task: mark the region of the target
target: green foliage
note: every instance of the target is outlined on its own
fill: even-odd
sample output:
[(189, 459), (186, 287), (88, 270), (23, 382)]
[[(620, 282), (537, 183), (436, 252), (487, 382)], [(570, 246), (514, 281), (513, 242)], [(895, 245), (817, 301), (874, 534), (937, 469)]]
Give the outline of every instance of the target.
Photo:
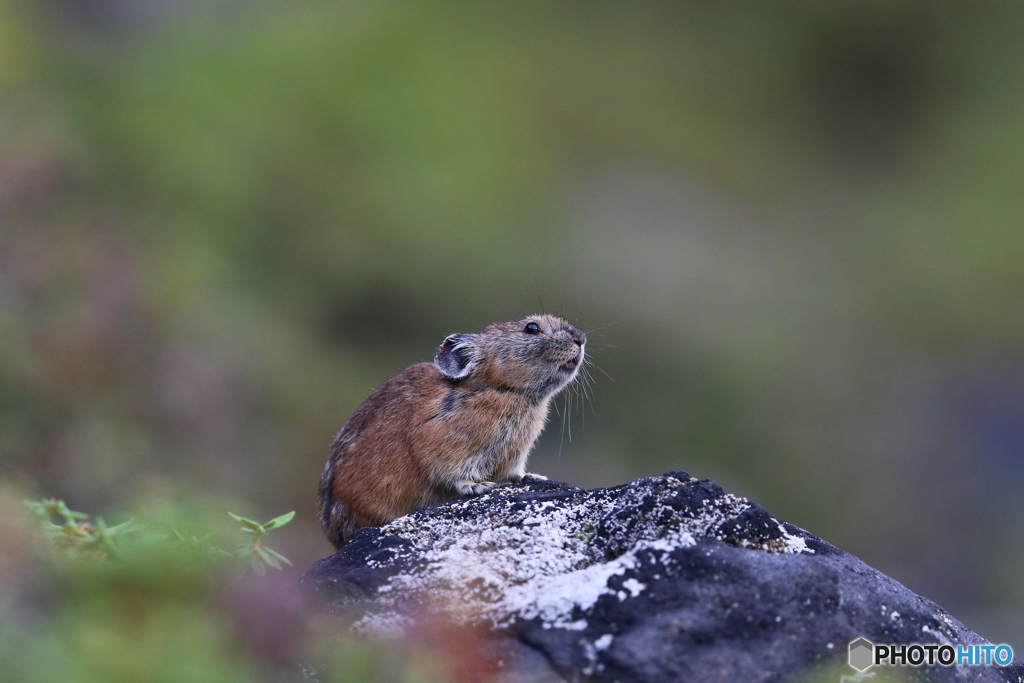
[(583, 524), (580, 533), (570, 536), (579, 540), (584, 543), (588, 542), (596, 530), (596, 523), (588, 521)]
[[(69, 510), (63, 500), (47, 499), (40, 501), (24, 501), (39, 520), (43, 531), (57, 550), (70, 557), (78, 557), (96, 560), (118, 557), (119, 552), (118, 547), (122, 537), (140, 531), (132, 519), (113, 527), (108, 527), (102, 517), (98, 517), (93, 524), (88, 514)], [(54, 516), (60, 518), (60, 523), (53, 523)]]
[[(95, 560), (120, 559), (122, 546), (126, 539), (143, 539), (148, 543), (174, 542), (188, 547), (205, 556), (235, 557), (240, 566), (262, 575), (268, 566), (281, 571), (283, 563), (292, 564), (287, 558), (265, 545), (264, 538), (268, 532), (288, 524), (296, 516), (294, 511), (277, 517), (264, 524), (229, 513), (230, 517), (240, 524), (242, 533), (251, 537), (230, 553), (216, 546), (211, 540), (211, 533), (200, 537), (188, 536), (173, 528), (164, 533), (150, 531), (131, 520), (109, 528), (102, 517), (97, 517), (93, 523), (88, 514), (69, 510), (64, 500), (51, 499), (24, 502), (40, 522), (43, 533), (58, 553), (64, 557)], [(59, 523), (52, 521), (56, 517)]]
[[(231, 513), (229, 529), (216, 518), (197, 516), (197, 502), (156, 506), (163, 511), (135, 510), (144, 521), (106, 526), (100, 518), (70, 509), (62, 500), (50, 499), (18, 503), (12, 493), (0, 487), (0, 606), (0, 678), (5, 683), (251, 683), (313, 681), (320, 683), (424, 682), (450, 680), (450, 671), (436, 652), (412, 641), (385, 643), (355, 638), (345, 630), (349, 620), (320, 615), (299, 590), (294, 572), (285, 573), (290, 560), (266, 546), (267, 534), (293, 522), (292, 512), (262, 523)], [(248, 537), (231, 553), (222, 549), (228, 531)], [(266, 566), (284, 570), (265, 574)]]
[(265, 573), (266, 565), (281, 570), (281, 563), (292, 564), (286, 557), (264, 545), (263, 539), (267, 532), (285, 525), (294, 518), (296, 512), (292, 511), (284, 515), (277, 517), (262, 525), (228, 512), (229, 516), (241, 524), (243, 532), (251, 536), (250, 541), (239, 546), (235, 553), (236, 557), (259, 574)]

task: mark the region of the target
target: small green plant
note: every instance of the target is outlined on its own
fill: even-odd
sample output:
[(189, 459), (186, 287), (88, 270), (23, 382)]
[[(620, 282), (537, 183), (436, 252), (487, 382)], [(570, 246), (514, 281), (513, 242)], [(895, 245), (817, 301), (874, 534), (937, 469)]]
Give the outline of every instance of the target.
[[(95, 560), (103, 560), (109, 557), (119, 557), (119, 545), (125, 537), (140, 532), (133, 519), (113, 527), (108, 527), (102, 517), (98, 517), (92, 523), (88, 514), (70, 510), (62, 500), (52, 499), (46, 499), (39, 501), (24, 501), (40, 521), (44, 533), (58, 551), (67, 556)], [(54, 518), (59, 520), (56, 524)]]
[(286, 525), (294, 518), (294, 510), (262, 524), (229, 512), (229, 516), (241, 525), (241, 531), (251, 537), (232, 552), (225, 551), (212, 542), (210, 533), (201, 537), (187, 536), (172, 527), (167, 534), (154, 533), (131, 519), (117, 526), (108, 526), (102, 517), (91, 518), (88, 514), (70, 510), (63, 500), (51, 499), (36, 501), (24, 501), (40, 522), (43, 533), (57, 553), (66, 557), (99, 561), (121, 558), (125, 541), (132, 539), (154, 542), (182, 543), (202, 554), (235, 558), (241, 566), (262, 575), (268, 566), (281, 570), (283, 563), (292, 564), (286, 557), (266, 545), (264, 539), (268, 532)]
[(575, 538), (585, 543), (588, 542), (593, 535), (596, 529), (596, 524), (591, 521), (587, 521), (582, 526), (579, 533), (571, 535), (570, 538)]
[(243, 532), (252, 535), (248, 543), (241, 544), (236, 550), (234, 554), (239, 561), (247, 564), (255, 572), (262, 575), (268, 565), (281, 571), (281, 562), (293, 565), (286, 557), (264, 545), (263, 538), (270, 531), (285, 525), (293, 519), (295, 512), (293, 511), (275, 518), (264, 524), (260, 524), (254, 521), (241, 517), (229, 512), (229, 516), (241, 524)]

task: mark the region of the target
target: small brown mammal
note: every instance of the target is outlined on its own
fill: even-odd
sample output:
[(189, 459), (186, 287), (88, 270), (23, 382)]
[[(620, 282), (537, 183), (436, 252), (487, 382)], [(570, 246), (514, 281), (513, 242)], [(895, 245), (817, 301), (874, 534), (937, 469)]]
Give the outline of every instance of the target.
[(574, 379), (584, 359), (585, 334), (561, 318), (543, 313), (518, 321), (489, 324), (478, 333), (448, 335), (437, 351), (434, 362), (413, 364), (388, 380), (364, 401), (333, 441), (318, 491), (321, 522), (328, 539), (338, 548), (345, 544), (360, 526), (378, 526), (421, 507), (465, 495), (483, 493), (502, 483), (546, 479), (525, 471), (528, 454), (545, 425), (552, 397)]

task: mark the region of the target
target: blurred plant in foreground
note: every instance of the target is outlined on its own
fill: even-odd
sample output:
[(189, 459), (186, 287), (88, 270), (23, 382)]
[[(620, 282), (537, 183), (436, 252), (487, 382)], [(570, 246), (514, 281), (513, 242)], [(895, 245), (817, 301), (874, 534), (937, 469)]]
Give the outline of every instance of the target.
[(241, 561), (247, 561), (250, 567), (260, 575), (264, 572), (267, 565), (279, 570), (283, 569), (281, 563), (292, 564), (286, 557), (264, 545), (262, 540), (267, 532), (285, 525), (294, 518), (296, 512), (292, 511), (284, 515), (277, 517), (262, 525), (251, 520), (229, 513), (229, 516), (242, 525), (242, 531), (252, 535), (250, 542), (241, 544), (235, 552), (235, 556)]
[[(118, 544), (123, 536), (140, 531), (133, 519), (113, 527), (108, 527), (102, 517), (98, 517), (95, 524), (91, 523), (87, 514), (70, 510), (63, 500), (45, 499), (40, 501), (24, 501), (40, 521), (43, 531), (55, 550), (66, 556), (100, 560), (118, 556)], [(61, 523), (52, 522), (54, 517), (60, 518)]]
[[(191, 500), (187, 504), (153, 500), (134, 510), (136, 519), (109, 526), (103, 518), (76, 511), (57, 499), (21, 502), (18, 493), (0, 485), (0, 679), (7, 683), (90, 683), (314, 681), (325, 683), (470, 680), (459, 671), (469, 657), (463, 644), (456, 653), (453, 646), (415, 637), (397, 643), (356, 638), (348, 632), (346, 615), (321, 615), (304, 593), (286, 557), (266, 545), (267, 534), (291, 522), (292, 512), (262, 523), (228, 512), (239, 527), (228, 521), (215, 501)], [(232, 538), (240, 531), (248, 537), (230, 551)], [(267, 565), (281, 571), (266, 574)]]
[[(282, 563), (292, 564), (286, 557), (265, 545), (263, 539), (269, 531), (284, 526), (294, 518), (295, 511), (277, 517), (264, 524), (231, 513), (227, 514), (241, 525), (242, 532), (251, 535), (249, 541), (239, 545), (233, 553), (222, 550), (211, 542), (209, 533), (201, 537), (187, 536), (174, 528), (170, 528), (170, 535), (154, 533), (135, 523), (134, 518), (109, 528), (102, 517), (97, 517), (94, 523), (90, 521), (90, 515), (70, 510), (63, 500), (46, 499), (39, 501), (24, 501), (40, 522), (44, 533), (53, 545), (54, 549), (65, 556), (97, 560), (121, 557), (119, 548), (124, 538), (133, 535), (142, 535), (150, 542), (166, 541), (183, 543), (205, 554), (234, 557), (243, 565), (262, 575), (268, 565), (281, 571)], [(60, 518), (60, 524), (53, 523), (54, 517)]]

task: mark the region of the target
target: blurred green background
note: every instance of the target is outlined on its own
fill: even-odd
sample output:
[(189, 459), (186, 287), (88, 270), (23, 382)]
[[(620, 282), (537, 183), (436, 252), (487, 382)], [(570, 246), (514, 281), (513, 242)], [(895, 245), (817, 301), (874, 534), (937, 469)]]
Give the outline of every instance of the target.
[(1024, 75), (1024, 5), (999, 1), (719, 2), (217, 2), (213, 0), (69, 0), (29, 3), (0, 0), (0, 478), (26, 495), (62, 497), (74, 508), (117, 515), (157, 497), (214, 496), (236, 512), (267, 518), (295, 508), (299, 514), (276, 543), (300, 568), (331, 552), (314, 519), (316, 487), (331, 439), (368, 392), (403, 366), (430, 358), (443, 336), (545, 309), (579, 322), (598, 367), (588, 400), (562, 401), (531, 461), (531, 469), (582, 487), (605, 486), (674, 469), (709, 478), (834, 543), (946, 608), (985, 637), (1024, 652)]

